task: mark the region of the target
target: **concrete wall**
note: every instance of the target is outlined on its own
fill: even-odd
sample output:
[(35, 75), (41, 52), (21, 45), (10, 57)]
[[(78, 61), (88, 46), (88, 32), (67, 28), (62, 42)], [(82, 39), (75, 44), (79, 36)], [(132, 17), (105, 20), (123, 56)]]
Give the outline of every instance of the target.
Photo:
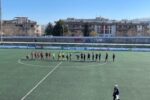
[(142, 38), (136, 37), (129, 37), (131, 38), (123, 37), (111, 38), (107, 38), (91, 37), (85, 37), (87, 38), (81, 37), (3, 37), (3, 41), (5, 42), (9, 41), (10, 43), (10, 41), (17, 42), (56, 42), (60, 43), (58, 42), (63, 43), (116, 43), (131, 44), (150, 44), (150, 36), (149, 38), (145, 37), (140, 37)]

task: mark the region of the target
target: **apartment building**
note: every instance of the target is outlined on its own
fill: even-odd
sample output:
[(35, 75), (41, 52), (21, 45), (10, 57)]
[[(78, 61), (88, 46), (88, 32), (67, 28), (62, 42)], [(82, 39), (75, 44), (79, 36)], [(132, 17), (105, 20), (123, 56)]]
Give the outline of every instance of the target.
[(98, 17), (94, 19), (82, 19), (68, 18), (64, 20), (63, 20), (65, 24), (68, 28), (70, 32), (74, 34), (78, 34), (79, 33), (83, 35), (83, 32), (82, 31), (84, 27), (84, 25), (86, 22), (89, 26), (90, 31), (92, 32), (96, 32), (97, 34), (97, 36), (107, 37), (124, 36), (149, 36), (150, 34), (149, 32), (148, 34), (148, 26), (149, 24), (145, 22), (141, 22), (137, 21), (139, 22), (134, 21), (134, 22), (131, 20), (123, 20), (119, 21), (115, 20), (110, 20), (102, 17)]
[(32, 36), (39, 35), (43, 34), (41, 32), (41, 26), (36, 24), (38, 23), (37, 22), (30, 20), (26, 17), (15, 17), (14, 19), (10, 20), (4, 20), (2, 23), (2, 29), (3, 35), (10, 35), (25, 36)]

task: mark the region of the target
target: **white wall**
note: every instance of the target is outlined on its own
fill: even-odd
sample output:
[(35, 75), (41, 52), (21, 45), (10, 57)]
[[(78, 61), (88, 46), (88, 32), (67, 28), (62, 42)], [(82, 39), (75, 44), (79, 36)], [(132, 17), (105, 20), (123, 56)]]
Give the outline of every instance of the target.
[(116, 25), (112, 25), (111, 28), (111, 32), (114, 37), (116, 34)]

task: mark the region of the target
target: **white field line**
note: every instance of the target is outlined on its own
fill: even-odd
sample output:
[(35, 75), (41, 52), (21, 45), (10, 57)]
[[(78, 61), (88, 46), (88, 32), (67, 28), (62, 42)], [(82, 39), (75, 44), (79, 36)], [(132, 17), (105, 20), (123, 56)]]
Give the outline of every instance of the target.
[(33, 92), (43, 81), (55, 71), (62, 63), (63, 62), (61, 62), (57, 64), (50, 72), (37, 83), (26, 95), (21, 98), (21, 100), (25, 100), (25, 98)]
[(21, 62), (20, 58), (18, 61), (18, 63), (23, 65), (35, 67), (38, 67), (45, 68), (43, 67), (50, 68), (50, 66), (45, 66), (37, 65), (29, 64)]

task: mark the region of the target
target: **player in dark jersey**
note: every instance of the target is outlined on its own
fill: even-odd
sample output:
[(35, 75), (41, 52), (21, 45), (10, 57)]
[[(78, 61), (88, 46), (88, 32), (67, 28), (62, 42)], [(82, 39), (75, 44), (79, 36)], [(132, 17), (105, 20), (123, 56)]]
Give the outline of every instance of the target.
[(106, 53), (105, 60), (106, 63), (108, 60), (108, 53)]
[(101, 61), (101, 53), (99, 53), (99, 61)]
[(83, 53), (81, 53), (81, 54), (80, 57), (81, 55), (81, 60), (83, 60)]
[(90, 53), (88, 53), (87, 58), (87, 60), (90, 60)]
[(45, 53), (45, 58), (48, 59), (48, 52)]
[(95, 57), (94, 53), (92, 53), (92, 61), (94, 61), (94, 57)]
[(48, 58), (51, 59), (51, 52), (48, 53)]
[(95, 61), (99, 60), (98, 59), (98, 54), (96, 53), (95, 57)]
[(115, 54), (113, 53), (112, 59), (113, 57), (113, 63), (115, 60)]
[(40, 58), (43, 60), (44, 59), (43, 52), (40, 52)]
[(76, 55), (77, 60), (79, 61), (80, 56), (78, 55)]
[(69, 56), (70, 62), (72, 59), (72, 54), (70, 52)]
[(85, 62), (86, 59), (86, 54), (83, 54), (83, 58)]
[(27, 54), (26, 59), (29, 60), (29, 56)]
[(65, 60), (65, 54), (63, 52), (62, 54), (61, 57), (62, 55), (62, 60)]
[(69, 59), (69, 57), (67, 53), (66, 56), (67, 62)]
[(113, 100), (120, 100), (119, 94), (119, 90), (118, 85), (115, 85), (114, 87), (113, 96)]

